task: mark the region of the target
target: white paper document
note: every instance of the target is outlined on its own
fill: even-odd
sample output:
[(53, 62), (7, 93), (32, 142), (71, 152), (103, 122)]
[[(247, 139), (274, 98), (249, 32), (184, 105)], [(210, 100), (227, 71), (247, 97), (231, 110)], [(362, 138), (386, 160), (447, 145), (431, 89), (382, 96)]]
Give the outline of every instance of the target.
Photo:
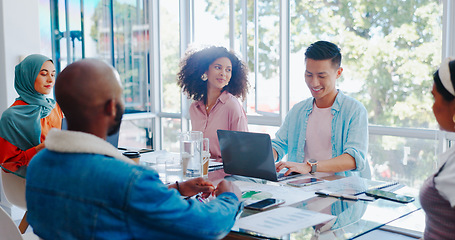
[(284, 235), (299, 231), (301, 229), (316, 225), (333, 219), (336, 216), (290, 207), (280, 207), (272, 210), (259, 213), (242, 218), (237, 221), (234, 227), (236, 227), (253, 231), (269, 236), (278, 238)]
[(298, 188), (287, 186), (281, 186), (264, 184), (242, 181), (235, 181), (235, 184), (240, 188), (242, 192), (253, 191), (260, 193), (256, 196), (253, 196), (252, 199), (241, 199), (246, 202), (244, 204), (248, 204), (267, 198), (274, 198), (281, 199), (285, 200), (284, 206), (290, 205), (298, 202), (303, 201), (316, 196), (313, 192), (308, 192)]

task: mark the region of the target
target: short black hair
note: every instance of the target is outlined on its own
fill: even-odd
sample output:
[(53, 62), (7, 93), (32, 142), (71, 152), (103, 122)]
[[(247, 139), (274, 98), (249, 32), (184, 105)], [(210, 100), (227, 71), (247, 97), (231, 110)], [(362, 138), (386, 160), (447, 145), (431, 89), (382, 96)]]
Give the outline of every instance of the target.
[(305, 60), (309, 59), (318, 60), (325, 60), (329, 59), (331, 60), (333, 65), (337, 68), (341, 66), (342, 54), (341, 56), (340, 48), (336, 45), (330, 42), (326, 41), (317, 41), (309, 46), (306, 51), (305, 54)]
[[(448, 101), (451, 101), (455, 99), (455, 96), (448, 91), (443, 85), (439, 76), (439, 70), (437, 70), (433, 75), (434, 82), (436, 86), (436, 90), (437, 90), (439, 94), (441, 94), (444, 99)], [(449, 64), (449, 68), (451, 79), (451, 83), (454, 87), (455, 85), (455, 61), (450, 61)]]

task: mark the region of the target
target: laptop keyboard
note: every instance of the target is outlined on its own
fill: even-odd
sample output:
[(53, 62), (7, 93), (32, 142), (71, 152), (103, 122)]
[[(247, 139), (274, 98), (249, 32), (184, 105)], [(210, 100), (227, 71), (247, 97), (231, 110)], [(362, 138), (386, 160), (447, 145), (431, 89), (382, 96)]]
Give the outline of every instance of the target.
[(286, 176), (283, 174), (287, 171), (279, 171), (281, 172), (277, 173), (277, 177), (278, 181), (281, 181), (300, 176), (301, 174), (297, 172), (292, 172), (287, 176)]

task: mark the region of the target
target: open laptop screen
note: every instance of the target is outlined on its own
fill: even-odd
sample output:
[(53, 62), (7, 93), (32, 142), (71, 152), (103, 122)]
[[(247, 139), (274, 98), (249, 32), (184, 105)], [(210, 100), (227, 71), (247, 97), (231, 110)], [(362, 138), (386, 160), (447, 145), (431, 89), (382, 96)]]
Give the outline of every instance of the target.
[(221, 130), (217, 130), (217, 131), (224, 168), (225, 173), (238, 175), (242, 176), (253, 177), (274, 181), (278, 181), (273, 156), (270, 136), (268, 134), (245, 132)]
[[(118, 132), (112, 135), (107, 137), (106, 141), (107, 141), (113, 145), (113, 146), (117, 148), (118, 146), (119, 134), (119, 130)], [(62, 121), (62, 130), (66, 130), (68, 129), (67, 125), (66, 118), (63, 118)]]

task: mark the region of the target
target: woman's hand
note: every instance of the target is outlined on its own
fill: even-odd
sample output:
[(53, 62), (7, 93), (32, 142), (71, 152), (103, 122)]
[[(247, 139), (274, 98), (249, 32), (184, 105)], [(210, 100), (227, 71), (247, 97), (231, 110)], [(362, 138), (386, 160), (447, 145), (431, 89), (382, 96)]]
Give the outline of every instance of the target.
[(276, 171), (279, 172), (284, 168), (286, 168), (288, 169), (285, 174), (285, 176), (289, 175), (292, 172), (296, 172), (300, 173), (305, 174), (309, 173), (311, 171), (311, 167), (306, 163), (287, 162), (283, 162), (281, 161), (276, 164)]
[(42, 143), (36, 146), (35, 148), (37, 152), (38, 152), (46, 147), (45, 146), (44, 142), (43, 141)]
[(201, 197), (206, 198), (210, 196), (210, 195), (215, 189), (214, 185), (210, 182), (205, 180), (204, 179), (199, 177), (200, 178), (196, 178), (188, 180), (184, 182), (179, 182), (179, 191), (182, 196), (192, 196), (201, 192), (203, 193)]

